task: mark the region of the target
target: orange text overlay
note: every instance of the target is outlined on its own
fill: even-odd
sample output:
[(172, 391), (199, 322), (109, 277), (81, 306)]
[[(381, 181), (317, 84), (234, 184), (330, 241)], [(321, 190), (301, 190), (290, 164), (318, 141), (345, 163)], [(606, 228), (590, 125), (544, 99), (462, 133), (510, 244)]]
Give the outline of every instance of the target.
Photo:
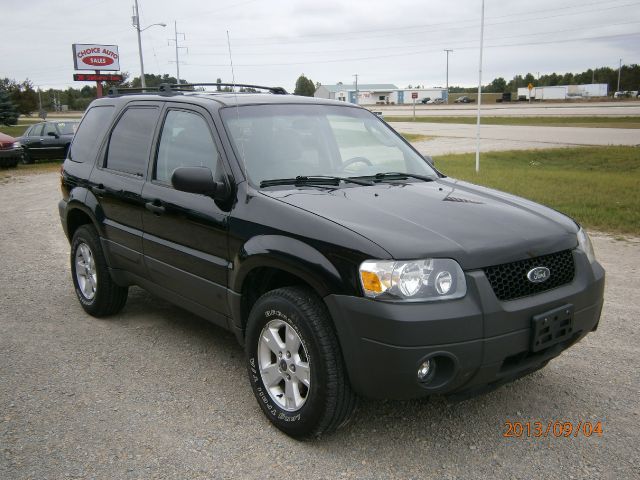
[(503, 437), (512, 438), (527, 438), (554, 437), (575, 438), (579, 436), (590, 437), (595, 436), (602, 437), (604, 432), (602, 421), (563, 421), (559, 420), (543, 421), (508, 421), (504, 423)]

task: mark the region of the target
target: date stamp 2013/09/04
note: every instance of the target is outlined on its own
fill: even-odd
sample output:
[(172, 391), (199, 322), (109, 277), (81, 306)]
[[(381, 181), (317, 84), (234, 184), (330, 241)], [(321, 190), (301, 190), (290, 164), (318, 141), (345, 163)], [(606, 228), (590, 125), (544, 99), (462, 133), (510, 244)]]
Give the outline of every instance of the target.
[(603, 421), (564, 421), (560, 420), (540, 421), (514, 421), (506, 420), (504, 426), (503, 437), (510, 438), (541, 438), (552, 437), (575, 438), (579, 436), (590, 437), (594, 436), (601, 437), (604, 435)]

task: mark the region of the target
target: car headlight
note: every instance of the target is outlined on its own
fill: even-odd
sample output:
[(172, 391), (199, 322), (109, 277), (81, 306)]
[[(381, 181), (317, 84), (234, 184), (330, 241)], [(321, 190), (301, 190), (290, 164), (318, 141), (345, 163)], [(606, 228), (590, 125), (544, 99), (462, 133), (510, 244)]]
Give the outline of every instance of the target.
[(428, 301), (462, 298), (466, 293), (466, 282), (464, 274), (458, 263), (451, 259), (425, 259), (421, 260), (401, 261), (379, 260), (368, 260), (362, 263), (359, 269), (360, 280), (365, 296), (382, 300)]
[(588, 235), (581, 227), (577, 234), (578, 244), (578, 248), (583, 251), (586, 255), (591, 264), (596, 261), (595, 254), (592, 244)]
[(21, 143), (18, 141), (17, 141), (12, 144), (13, 149), (14, 148), (16, 148), (16, 149), (21, 147)]

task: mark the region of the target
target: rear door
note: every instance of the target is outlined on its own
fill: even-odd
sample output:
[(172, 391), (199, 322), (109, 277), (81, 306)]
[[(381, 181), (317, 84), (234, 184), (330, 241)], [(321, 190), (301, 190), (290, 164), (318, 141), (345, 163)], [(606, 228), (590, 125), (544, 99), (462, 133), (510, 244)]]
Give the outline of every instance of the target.
[[(227, 244), (227, 223), (228, 213), (219, 207), (211, 197), (174, 190), (171, 184), (171, 175), (176, 168), (183, 166), (203, 166), (211, 169), (216, 180), (223, 181), (227, 178), (226, 168), (220, 154), (222, 149), (210, 115), (206, 110), (193, 106), (183, 106), (179, 104), (168, 104), (158, 137), (155, 159), (148, 174), (149, 178), (143, 189), (144, 256), (150, 276), (153, 281), (198, 304), (223, 315), (228, 315), (226, 296), (227, 276), (229, 264)], [(220, 323), (225, 323), (220, 316)]]
[(92, 172), (90, 179), (90, 188), (99, 204), (95, 214), (102, 223), (104, 235), (103, 242), (111, 260), (111, 267), (124, 269), (143, 278), (147, 277), (142, 255), (142, 213), (144, 206), (141, 195), (148, 168), (151, 149), (160, 113), (161, 104), (157, 102), (135, 102), (128, 105), (122, 112), (111, 131), (97, 166)]
[(41, 152), (43, 158), (51, 158), (60, 159), (64, 158), (64, 144), (59, 131), (54, 122), (47, 122), (44, 126), (41, 143)]
[(21, 140), (22, 145), (28, 148), (30, 157), (34, 159), (42, 158), (42, 152), (41, 154), (42, 144), (42, 133), (44, 125), (43, 123), (38, 123), (27, 129)]

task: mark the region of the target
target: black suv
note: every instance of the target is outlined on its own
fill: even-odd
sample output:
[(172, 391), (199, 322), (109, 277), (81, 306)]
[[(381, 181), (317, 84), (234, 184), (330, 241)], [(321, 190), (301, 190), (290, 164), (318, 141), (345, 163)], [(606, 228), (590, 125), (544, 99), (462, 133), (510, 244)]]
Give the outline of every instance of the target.
[(381, 119), (365, 109), (342, 102), (287, 95), (282, 89), (267, 89), (267, 93), (209, 93), (185, 85), (161, 87), (157, 93), (116, 94), (94, 101), (84, 116), (62, 169), (61, 221), (71, 244), (71, 275), (81, 306), (94, 317), (114, 314), (124, 307), (129, 285), (138, 285), (234, 333), (245, 349), (249, 379), (261, 409), (278, 428), (295, 437), (317, 436), (347, 423), (359, 397), (406, 399), (438, 394), (473, 395), (535, 371), (597, 327), (603, 303), (604, 270), (596, 260), (588, 236), (573, 220), (551, 209), (517, 197), (444, 176)]

